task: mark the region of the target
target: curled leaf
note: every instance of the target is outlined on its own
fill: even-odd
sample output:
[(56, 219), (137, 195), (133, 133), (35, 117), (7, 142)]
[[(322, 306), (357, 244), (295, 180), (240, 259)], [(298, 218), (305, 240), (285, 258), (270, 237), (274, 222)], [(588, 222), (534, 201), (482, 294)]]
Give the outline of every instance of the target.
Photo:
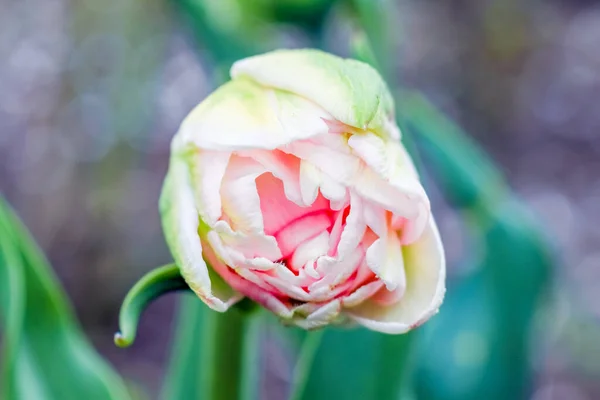
[(142, 277), (132, 288), (128, 293), (122, 305), (119, 317), (119, 325), (120, 331), (115, 334), (114, 341), (117, 346), (122, 348), (130, 346), (134, 341), (136, 336), (138, 323), (141, 315), (149, 303), (167, 292), (190, 289), (180, 274), (179, 269), (175, 264), (169, 264), (153, 270)]

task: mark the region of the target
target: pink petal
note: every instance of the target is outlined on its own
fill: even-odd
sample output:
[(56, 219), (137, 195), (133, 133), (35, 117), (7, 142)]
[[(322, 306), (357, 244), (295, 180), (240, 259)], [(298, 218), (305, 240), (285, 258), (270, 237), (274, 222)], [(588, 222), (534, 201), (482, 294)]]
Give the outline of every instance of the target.
[(305, 206), (302, 197), (300, 186), (300, 159), (292, 155), (283, 152), (279, 150), (265, 151), (267, 150), (253, 150), (255, 151), (245, 153), (259, 163), (276, 178), (282, 182), (283, 191), (282, 192), (287, 200), (292, 202), (299, 206)]
[(329, 210), (329, 202), (321, 196), (309, 207), (301, 207), (291, 201), (285, 196), (282, 182), (269, 173), (265, 173), (256, 179), (257, 188), (260, 198), (260, 205), (263, 218), (264, 228), (266, 235), (272, 235), (277, 233), (292, 221), (297, 219), (309, 213), (315, 213), (319, 211), (325, 211)]
[(289, 260), (288, 264), (294, 271), (298, 271), (302, 268), (304, 268), (306, 264), (310, 264), (306, 272), (314, 277), (318, 278), (319, 276), (314, 269), (314, 261), (320, 256), (327, 253), (329, 246), (329, 232), (325, 230), (319, 234), (310, 239), (305, 241), (298, 246)]
[(206, 255), (206, 259), (210, 262), (212, 267), (231, 287), (283, 318), (291, 318), (293, 315), (290, 305), (282, 301), (270, 292), (259, 287), (254, 283), (240, 276), (224, 264), (207, 248)]
[(331, 225), (331, 220), (327, 212), (318, 212), (313, 214), (307, 214), (291, 222), (279, 231), (275, 236), (283, 257), (287, 257), (293, 253), (296, 248), (304, 242), (324, 232), (328, 234), (327, 230)]

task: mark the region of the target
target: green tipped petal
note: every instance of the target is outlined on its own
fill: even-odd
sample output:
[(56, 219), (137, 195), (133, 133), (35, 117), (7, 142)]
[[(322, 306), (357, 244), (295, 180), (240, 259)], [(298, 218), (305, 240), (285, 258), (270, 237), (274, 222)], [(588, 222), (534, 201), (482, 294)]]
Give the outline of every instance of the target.
[(226, 83), (220, 87), (195, 108), (183, 122), (173, 144), (174, 150), (184, 149), (189, 145), (206, 150), (232, 150), (258, 148), (265, 149), (273, 149), (291, 142), (327, 132), (328, 128), (323, 119), (329, 119), (333, 117), (314, 103), (292, 93), (271, 88), (266, 88), (249, 79), (238, 79)]
[(160, 209), (165, 237), (174, 259), (188, 285), (208, 306), (217, 311), (223, 312), (242, 298), (240, 295), (229, 287), (206, 263), (203, 258), (202, 246), (199, 232), (201, 221), (195, 204), (189, 168), (185, 161), (185, 155), (172, 155), (168, 174), (166, 178), (160, 200)]
[(317, 50), (306, 49), (302, 50), (280, 50), (240, 60), (232, 66), (231, 75), (235, 81), (243, 77), (249, 77), (264, 86), (277, 88), (297, 94), (319, 105), (340, 122), (362, 129), (368, 129), (380, 134), (389, 133), (392, 124), (394, 105), (392, 97), (385, 83), (375, 69), (362, 62), (350, 59), (345, 59)]

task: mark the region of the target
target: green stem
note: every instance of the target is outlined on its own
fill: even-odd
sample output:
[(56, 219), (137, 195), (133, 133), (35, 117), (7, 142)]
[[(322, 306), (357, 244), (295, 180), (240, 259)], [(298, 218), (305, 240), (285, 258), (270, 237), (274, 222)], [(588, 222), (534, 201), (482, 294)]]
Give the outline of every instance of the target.
[(205, 391), (202, 399), (217, 400), (233, 400), (241, 398), (242, 365), (244, 341), (245, 323), (244, 315), (234, 310), (230, 310), (226, 313), (208, 312), (205, 330), (208, 330), (203, 348), (205, 350), (203, 364), (209, 366), (205, 371), (203, 386)]
[(240, 382), (242, 390), (240, 400), (254, 400), (259, 398), (259, 385), (261, 369), (260, 367), (262, 348), (260, 339), (263, 331), (263, 327), (261, 315), (251, 315), (246, 317), (246, 326), (243, 347), (243, 365), (242, 374)]
[(318, 330), (307, 334), (306, 338), (301, 348), (299, 358), (295, 366), (290, 398), (290, 400), (301, 400), (304, 395), (304, 390), (307, 385), (312, 367), (317, 351), (320, 346), (324, 332), (324, 330)]
[(221, 315), (213, 311), (194, 295), (182, 295), (177, 320), (177, 326), (172, 345), (171, 360), (161, 398), (166, 400), (177, 399), (234, 399), (252, 400), (257, 399), (259, 351), (258, 346), (262, 320), (256, 316), (248, 317), (236, 307)]

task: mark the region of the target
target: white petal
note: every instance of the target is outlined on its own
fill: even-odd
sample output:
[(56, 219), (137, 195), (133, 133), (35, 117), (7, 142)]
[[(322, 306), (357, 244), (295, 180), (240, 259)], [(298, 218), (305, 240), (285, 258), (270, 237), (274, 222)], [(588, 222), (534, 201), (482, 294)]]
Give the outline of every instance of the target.
[(304, 270), (308, 276), (316, 280), (320, 279), (321, 278), (320, 274), (316, 271), (315, 266), (316, 268), (316, 260), (310, 260), (306, 264), (305, 263)]
[[(403, 146), (395, 140), (384, 139), (372, 133), (368, 133), (352, 135), (348, 140), (348, 144), (359, 157), (369, 166), (369, 170), (363, 172), (363, 176), (356, 178), (363, 184), (359, 184), (360, 188), (365, 189), (365, 182), (370, 182), (369, 189), (377, 190), (376, 186), (381, 188), (380, 193), (372, 192), (375, 196), (385, 194), (386, 197), (392, 197), (391, 191), (381, 185), (381, 181), (393, 188), (399, 203), (403, 209), (389, 208), (396, 213), (407, 218), (410, 223), (404, 227), (401, 240), (403, 244), (407, 244), (419, 237), (425, 228), (429, 211), (429, 201), (425, 192), (419, 181), (418, 175), (410, 157)], [(378, 202), (385, 204), (390, 202), (378, 197)], [(373, 175), (377, 175), (378, 179), (374, 179)], [(412, 206), (408, 205), (409, 201), (413, 203)]]
[(312, 293), (322, 292), (324, 290), (333, 290), (333, 288), (345, 282), (354, 272), (360, 265), (363, 259), (364, 255), (362, 248), (355, 248), (343, 259), (337, 259), (332, 257), (324, 256), (320, 257), (317, 261), (316, 271), (324, 278), (308, 286), (308, 290)]
[(332, 117), (325, 110), (314, 103), (302, 97), (288, 91), (276, 90), (271, 88), (269, 91), (272, 97), (272, 107), (284, 131), (298, 140), (308, 138), (317, 134), (324, 134), (329, 131), (324, 119)]
[(217, 311), (224, 312), (240, 298), (239, 294), (233, 291), (221, 280), (215, 277), (217, 285), (213, 287), (209, 270), (204, 260), (201, 242), (198, 232), (199, 224), (198, 212), (195, 205), (189, 170), (184, 159), (174, 155), (171, 159), (168, 175), (160, 198), (160, 207), (166, 239), (174, 259), (181, 271), (182, 275), (190, 287), (208, 306)]
[(309, 162), (333, 179), (335, 182), (343, 184), (347, 186), (359, 172), (361, 167), (361, 161), (358, 157), (348, 153), (337, 151), (336, 149), (308, 141), (297, 141), (285, 146), (282, 150)]
[(271, 260), (279, 260), (282, 256), (281, 252), (274, 237), (258, 233), (246, 234), (241, 232), (233, 231), (227, 222), (221, 220), (215, 224), (214, 229), (224, 246), (237, 251), (245, 257), (249, 259), (257, 257), (262, 257)]
[(285, 266), (280, 263), (274, 270), (269, 273), (262, 273), (250, 270), (240, 269), (237, 271), (240, 275), (262, 287), (266, 290), (272, 293), (278, 292), (283, 295), (298, 301), (309, 302), (313, 302), (313, 296), (302, 289), (315, 280), (311, 278), (302, 269), (296, 275)]
[(325, 173), (321, 173), (321, 191), (324, 197), (331, 201), (333, 204), (337, 204), (338, 209), (342, 207), (345, 202), (349, 199), (348, 194), (347, 188), (342, 184), (334, 180)]
[(362, 203), (363, 212), (363, 216), (364, 220), (367, 225), (377, 236), (382, 237), (386, 236), (388, 231), (386, 217), (386, 210), (379, 206), (377, 206), (368, 201), (364, 200)]
[(316, 200), (321, 182), (321, 172), (311, 164), (305, 161), (301, 161), (300, 164), (299, 178), (300, 180), (300, 189), (302, 198), (304, 205), (309, 206)]
[(355, 191), (362, 197), (379, 206), (414, 223), (405, 226), (401, 234), (401, 241), (404, 245), (410, 243), (420, 236), (425, 227), (429, 216), (430, 210), (429, 200), (425, 194), (421, 194), (409, 192), (404, 192), (393, 186), (385, 182), (369, 168), (365, 168), (355, 177), (353, 185)]
[(406, 286), (406, 281), (402, 251), (402, 246), (397, 236), (396, 232), (390, 230), (388, 234), (378, 239), (367, 249), (366, 256), (366, 261), (368, 266), (379, 279), (385, 283), (387, 290), (392, 291)]
[(350, 211), (346, 219), (346, 223), (343, 229), (337, 249), (337, 257), (341, 259), (355, 250), (365, 234), (366, 226), (363, 217), (362, 202), (360, 198), (351, 192), (350, 197)]
[(265, 271), (273, 269), (276, 267), (276, 263), (264, 257), (258, 257), (248, 258), (240, 251), (234, 247), (225, 245), (221, 237), (218, 232), (213, 230), (207, 233), (207, 241), (218, 257), (224, 264), (232, 268), (246, 268), (256, 270)]
[(403, 247), (406, 277), (406, 290), (401, 300), (395, 304), (385, 307), (379, 305), (371, 299), (367, 300), (358, 306), (346, 310), (346, 314), (359, 323), (370, 329), (386, 333), (398, 334), (403, 333), (420, 325), (437, 312), (443, 300), (445, 289), (445, 260), (443, 248), (435, 223), (432, 217), (423, 235), (413, 244)]
[(339, 316), (341, 308), (341, 303), (339, 299), (336, 299), (317, 308), (305, 318), (294, 320), (295, 325), (308, 330), (324, 326), (330, 324), (333, 320)]
[(347, 189), (346, 192), (345, 197), (341, 200), (336, 201), (332, 201), (330, 204), (330, 208), (335, 211), (337, 211), (341, 210), (348, 205), (349, 201), (349, 195)]
[(234, 268), (236, 274), (248, 281), (256, 285), (256, 286), (269, 293), (275, 293), (276, 287), (267, 282), (264, 278), (266, 274), (258, 273), (254, 270), (249, 269), (241, 267)]
[(385, 286), (370, 298), (373, 302), (383, 306), (387, 306), (395, 304), (401, 300), (405, 292), (405, 286), (397, 287), (394, 291), (389, 291)]
[(306, 286), (308, 283), (313, 281), (313, 279), (307, 276), (303, 270), (300, 270), (297, 275), (286, 266), (286, 265), (279, 263), (273, 272), (275, 277), (297, 287)]
[(297, 286), (292, 283), (274, 276), (264, 275), (263, 279), (272, 286), (287, 296), (299, 301), (303, 301), (307, 302), (310, 301), (310, 295), (304, 291), (301, 287)]
[(195, 197), (199, 212), (203, 220), (211, 227), (222, 215), (220, 190), (228, 164), (232, 153), (224, 151), (195, 151), (186, 157), (191, 168), (193, 186), (195, 189)]
[(403, 181), (409, 181), (411, 185), (416, 178), (418, 182), (418, 175), (410, 157), (401, 143), (395, 140), (387, 139), (382, 138), (370, 132), (351, 135), (348, 140), (348, 144), (359, 157), (363, 160), (377, 173), (386, 180), (401, 185)]
[(248, 233), (262, 233), (264, 229), (263, 222), (263, 218), (260, 206), (260, 200), (256, 186), (256, 178), (258, 174), (247, 175), (234, 179), (227, 179), (227, 173), (226, 178), (223, 184), (221, 192), (223, 210), (229, 219), (233, 230)]
[(332, 135), (331, 128), (329, 124), (332, 121), (325, 121), (330, 128), (329, 134), (314, 136), (307, 140), (319, 146), (325, 147), (341, 153), (351, 155), (353, 150), (348, 146), (347, 139), (348, 139), (347, 135), (337, 133)]
[(383, 282), (379, 281), (374, 281), (362, 286), (350, 294), (342, 298), (342, 305), (347, 308), (355, 306), (361, 303), (372, 296), (376, 293), (381, 290), (384, 286)]

